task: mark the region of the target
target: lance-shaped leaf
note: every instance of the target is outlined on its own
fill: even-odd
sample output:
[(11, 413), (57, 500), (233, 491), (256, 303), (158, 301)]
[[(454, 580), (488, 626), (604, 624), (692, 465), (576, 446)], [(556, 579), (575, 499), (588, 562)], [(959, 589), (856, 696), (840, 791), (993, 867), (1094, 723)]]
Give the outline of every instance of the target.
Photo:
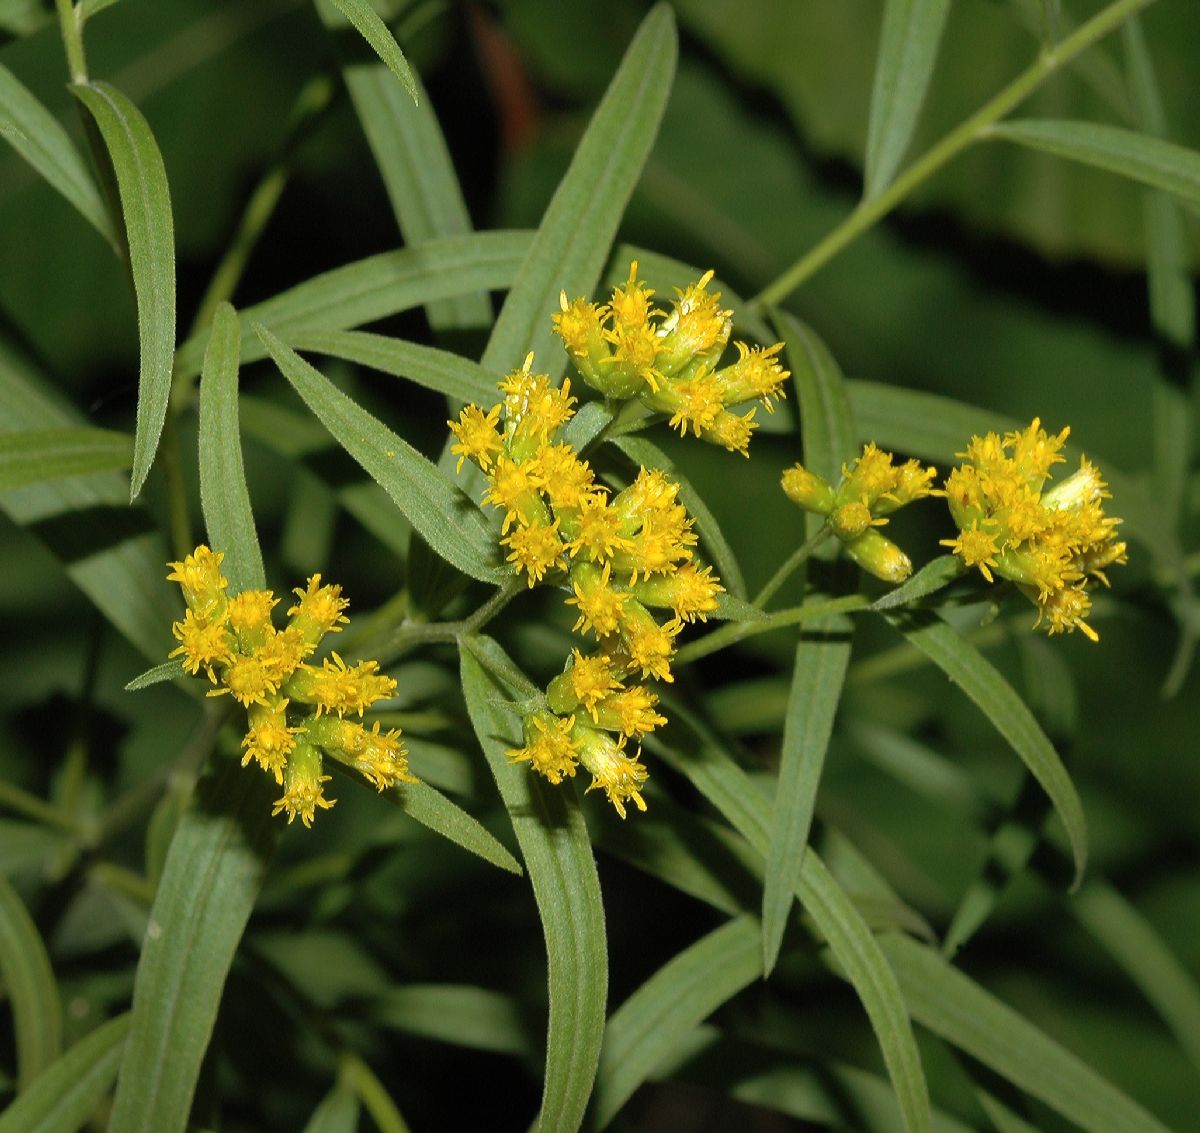
[(87, 427), (16, 431), (0, 435), (0, 491), (31, 484), (101, 471), (129, 468), (132, 452), (131, 438), (125, 433)]
[(402, 85), (415, 103), (418, 96), (413, 74), (400, 48), (383, 20), (367, 0), (330, 0), (346, 17)]
[(165, 166), (147, 121), (133, 103), (117, 89), (106, 83), (92, 82), (71, 88), (98, 125), (113, 167), (120, 196), (131, 271), (136, 295), (140, 351), (137, 417), (130, 499), (138, 495), (152, 465), (163, 426), (170, 392), (176, 327), (175, 260), (173, 221)]
[(529, 350), (535, 353), (539, 370), (553, 374), (562, 372), (566, 355), (553, 332), (550, 316), (557, 308), (561, 290), (573, 297), (592, 293), (601, 274), (620, 221), (657, 134), (673, 80), (677, 51), (675, 24), (670, 8), (661, 3), (646, 16), (588, 127), (542, 219), (532, 245), (497, 320), (482, 360), (484, 366), (499, 373), (518, 367)]
[(312, 411), (334, 437), (388, 495), (435, 552), (464, 573), (483, 581), (498, 582), (505, 576), (499, 567), (496, 541), (482, 513), (468, 497), (446, 479), (433, 464), (346, 395), (263, 326), (254, 327), (277, 366)]

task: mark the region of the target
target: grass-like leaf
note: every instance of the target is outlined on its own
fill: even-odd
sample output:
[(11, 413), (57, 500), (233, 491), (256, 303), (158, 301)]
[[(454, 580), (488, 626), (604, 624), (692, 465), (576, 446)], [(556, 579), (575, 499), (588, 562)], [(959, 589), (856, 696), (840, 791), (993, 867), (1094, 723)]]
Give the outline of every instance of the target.
[(359, 331), (303, 331), (290, 337), (291, 345), (296, 349), (339, 358), (408, 380), (451, 397), (488, 408), (499, 399), (496, 376), (477, 363), (451, 352), (382, 335)]
[(873, 82), (865, 157), (865, 197), (871, 199), (888, 187), (898, 169), (911, 140), (934, 68), (940, 41), (949, 9), (949, 0), (887, 0)]
[(942, 959), (932, 948), (895, 934), (881, 940), (914, 1017), (937, 1034), (1090, 1133), (1167, 1133), (1166, 1128), (1143, 1108), (1048, 1036)]
[(109, 1089), (116, 1075), (130, 1023), (130, 1014), (123, 1014), (103, 1024), (69, 1049), (43, 1073), (29, 1089), (23, 1091), (0, 1116), (0, 1133), (75, 1133), (83, 1127)]
[(152, 667), (131, 680), (124, 686), (124, 691), (139, 691), (145, 688), (168, 681), (174, 680), (187, 675), (183, 667), (182, 658), (175, 658), (159, 665)]
[(947, 553), (933, 559), (902, 584), (879, 598), (870, 607), (874, 612), (894, 609), (926, 597), (942, 589), (966, 573), (966, 569), (958, 557)]
[(844, 615), (816, 623), (796, 647), (774, 803), (762, 901), (762, 942), (764, 971), (770, 975), (778, 956), (805, 855), (823, 766), (851, 652), (851, 624)]
[(615, 439), (613, 443), (635, 463), (650, 469), (659, 469), (667, 473), (679, 486), (679, 497), (695, 520), (704, 545), (728, 592), (735, 597), (745, 599), (747, 595), (744, 577), (733, 550), (708, 506), (687, 479), (678, 472), (669, 457), (651, 442), (642, 437), (626, 436)]
[(739, 917), (722, 925), (671, 959), (642, 985), (613, 1013), (606, 1027), (597, 1080), (592, 1129), (604, 1129), (637, 1089), (694, 1029), (697, 1025), (762, 974), (760, 928), (752, 917)]
[(256, 331), (281, 372), (334, 437), (388, 495), (435, 552), (464, 573), (481, 580), (495, 582), (504, 576), (499, 566), (495, 539), (482, 513), (464, 493), (444, 478), (433, 464), (346, 395), (263, 326), (257, 324)]
[(34, 923), (19, 896), (4, 877), (0, 875), (0, 972), (6, 996), (10, 1003), (16, 1037), (17, 1078), (18, 1090), (24, 1090), (61, 1055), (63, 1021), (61, 997), (45, 947)]
[(604, 1027), (608, 969), (603, 906), (591, 846), (575, 795), (571, 787), (553, 786), (527, 769), (510, 764), (503, 752), (519, 742), (515, 716), (497, 703), (506, 698), (503, 689), (467, 647), (461, 650), (461, 677), (471, 721), (513, 823), (536, 900), (547, 945), (549, 996), (546, 1066), (538, 1128), (544, 1133), (572, 1133), (579, 1128), (592, 1090)]
[(1007, 681), (975, 647), (934, 614), (927, 612), (915, 612), (907, 614), (884, 613), (885, 619), (957, 684), (985, 715), (1045, 790), (1062, 822), (1071, 845), (1076, 886), (1082, 877), (1087, 861), (1087, 836), (1084, 812), (1074, 785), (1054, 748), (1024, 702)]
[(411, 69), (394, 37), (379, 15), (367, 0), (330, 0), (346, 17), (402, 85), (414, 102), (418, 101), (418, 92)]
[(161, 154), (145, 117), (125, 95), (107, 83), (93, 82), (71, 88), (96, 122), (111, 160), (120, 196), (131, 271), (136, 294), (140, 352), (137, 418), (130, 499), (138, 496), (153, 462), (164, 422), (171, 385), (176, 319), (174, 232), (169, 190)]
[[(868, 925), (811, 846), (802, 859), (796, 895), (830, 948), (834, 960), (859, 997), (874, 1030), (897, 1097), (906, 1131), (925, 1133), (931, 1128), (928, 1090), (908, 1015), (896, 978)], [(684, 755), (656, 741), (646, 744), (688, 779), (765, 861), (770, 849), (770, 803), (710, 733), (677, 704), (670, 705), (672, 714), (687, 725), (697, 741)]]
[[(343, 68), (345, 81), (405, 242), (410, 245), (471, 232), (471, 221), (441, 127), (417, 75), (412, 75), (416, 98), (407, 97), (381, 66), (356, 64)], [(478, 291), (431, 302), (425, 306), (431, 326), (436, 330), (484, 327), (490, 324), (493, 310), (486, 292)]]
[(96, 472), (125, 469), (130, 466), (132, 454), (132, 439), (125, 433), (87, 427), (10, 432), (0, 435), (0, 491), (35, 483)]
[(568, 170), (548, 206), (528, 253), (496, 322), (481, 362), (489, 369), (504, 373), (520, 365), (527, 352), (534, 351), (539, 371), (561, 374), (566, 355), (551, 327), (550, 316), (558, 308), (560, 290), (570, 297), (591, 295), (602, 272), (622, 215), (655, 139), (673, 81), (678, 47), (673, 14), (665, 4), (659, 4), (646, 16), (576, 150)]
[(322, 1099), (306, 1124), (303, 1133), (354, 1133), (358, 1129), (360, 1114), (360, 1103), (357, 1094), (345, 1084), (339, 1083)]
[(240, 330), (238, 317), (231, 305), (222, 302), (215, 311), (200, 384), (199, 425), (199, 465), (201, 498), (206, 527), (213, 548), (224, 552), (223, 570), (233, 593), (265, 587), (265, 573), (246, 482), (241, 451), (238, 405), (238, 385)]
[(1122, 175), (1145, 185), (1171, 193), (1194, 210), (1200, 210), (1200, 152), (1140, 132), (1106, 124), (1083, 121), (1022, 119), (999, 124), (991, 128), (990, 135)]
[(392, 986), (373, 999), (370, 1006), (372, 1019), (387, 1028), (468, 1048), (524, 1057), (532, 1052), (517, 1002), (510, 996), (482, 988), (463, 985), (408, 985)]
[(230, 965), (255, 901), (279, 829), (270, 812), (274, 783), (230, 760), (201, 782), (172, 839), (136, 972), (130, 1032), (125, 1049), (109, 1129), (110, 1133), (183, 1133), (204, 1054), (208, 1044)]
[[(505, 289), (511, 285), (529, 250), (532, 234), (519, 231), (495, 231), (454, 237), (374, 255), (315, 276), (271, 298), (242, 309), (241, 362), (263, 359), (267, 353), (250, 329), (252, 322), (261, 322), (285, 340), (315, 331), (341, 330), (369, 323), (436, 300), (479, 290)], [(200, 373), (207, 334), (195, 334), (180, 346), (176, 362), (177, 375), (186, 378)]]
[(98, 188), (82, 157), (59, 122), (6, 67), (0, 64), (0, 133), (26, 161), (92, 225), (113, 248), (117, 248), (117, 240)]

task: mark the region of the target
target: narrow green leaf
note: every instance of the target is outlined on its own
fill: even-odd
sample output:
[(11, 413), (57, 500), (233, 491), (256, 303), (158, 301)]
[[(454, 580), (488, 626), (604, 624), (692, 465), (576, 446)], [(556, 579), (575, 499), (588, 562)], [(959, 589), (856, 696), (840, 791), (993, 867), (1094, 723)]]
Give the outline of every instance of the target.
[(371, 1000), (371, 1018), (383, 1027), (468, 1048), (518, 1056), (530, 1054), (530, 1044), (517, 1002), (511, 996), (481, 988), (462, 985), (411, 985), (392, 987)]
[(132, 440), (127, 434), (96, 428), (80, 427), (13, 432), (0, 435), (0, 491), (35, 483), (103, 471), (123, 470), (131, 466)]
[(229, 303), (221, 303), (215, 311), (200, 384), (199, 425), (199, 463), (201, 498), (206, 527), (212, 547), (224, 553), (223, 569), (233, 593), (265, 587), (265, 573), (243, 468), (238, 411), (238, 380), (240, 329), (237, 314)]
[(548, 206), (528, 253), (496, 322), (481, 363), (499, 374), (519, 366), (528, 352), (535, 352), (539, 371), (561, 374), (566, 355), (553, 332), (550, 316), (558, 307), (560, 291), (571, 297), (593, 294), (622, 216), (655, 139), (673, 81), (677, 50), (674, 17), (666, 4), (659, 4), (646, 16), (576, 150), (568, 170)]
[(416, 783), (394, 788), (386, 793), (388, 800), (395, 803), (413, 819), (438, 834), (497, 867), (519, 876), (523, 871), (521, 866), (507, 849), (484, 827), (476, 819), (434, 788), (425, 783)]
[(360, 1103), (357, 1094), (345, 1084), (339, 1083), (321, 1101), (304, 1127), (304, 1133), (353, 1133), (358, 1127), (360, 1115)]
[(259, 890), (279, 828), (271, 816), (271, 799), (275, 789), (270, 780), (229, 760), (202, 781), (173, 838), (151, 911), (149, 924), (135, 978), (131, 1026), (122, 1064), (108, 1133), (182, 1133), (186, 1125), (203, 1055), (208, 1045), (227, 974)]
[(124, 687), (124, 691), (132, 692), (141, 690), (163, 682), (177, 679), (186, 675), (181, 658), (176, 658), (154, 667), (146, 671), (129, 681)]
[(406, 59), (387, 26), (367, 0), (330, 0), (346, 17), (399, 81), (415, 103), (419, 98), (413, 74)]
[(731, 920), (676, 955), (645, 982), (612, 1015), (605, 1029), (593, 1109), (595, 1129), (604, 1129), (635, 1091), (704, 1019), (762, 975), (760, 930), (753, 918), (741, 917)]
[(656, 446), (642, 437), (625, 436), (614, 439), (613, 444), (635, 463), (649, 469), (662, 469), (679, 485), (679, 497), (695, 520), (705, 548), (717, 569), (723, 584), (732, 596), (745, 599), (747, 592), (743, 574), (731, 547), (706, 503), (690, 483), (676, 469), (669, 457)]
[(432, 463), (339, 390), (333, 384), (263, 326), (255, 324), (255, 330), (278, 367), (312, 411), (336, 439), (388, 495), (435, 552), (464, 573), (484, 581), (497, 582), (505, 576), (499, 565), (496, 540), (481, 511), (462, 491), (446, 480)]
[(470, 718), (513, 824), (538, 907), (547, 946), (549, 995), (546, 1067), (538, 1126), (542, 1133), (572, 1133), (579, 1128), (595, 1079), (603, 1032), (608, 979), (604, 915), (592, 850), (573, 789), (556, 786), (505, 759), (505, 750), (519, 745), (516, 718), (499, 704), (505, 694), (469, 649), (461, 649), (461, 676)]
[(382, 335), (358, 331), (302, 331), (289, 337), (293, 348), (338, 358), (398, 377), (404, 378), (458, 400), (476, 403), (487, 409), (498, 401), (497, 377), (475, 362), (450, 352)]
[(874, 74), (865, 157), (865, 197), (870, 200), (883, 192), (892, 181), (909, 146), (934, 69), (941, 37), (949, 10), (949, 0), (886, 0), (880, 43)]
[(1021, 119), (998, 124), (989, 131), (989, 135), (1116, 173), (1154, 188), (1170, 192), (1191, 208), (1200, 210), (1200, 153), (1150, 135), (1120, 127), (1086, 121)]
[[(414, 97), (408, 98), (380, 65), (350, 65), (343, 69), (346, 84), (406, 244), (413, 245), (436, 239), (470, 233), (472, 225), (441, 126), (417, 75), (413, 74)], [(435, 330), (486, 327), (492, 322), (491, 302), (483, 290), (429, 303), (426, 308), (430, 324)]]
[(612, 422), (615, 413), (602, 401), (590, 401), (585, 403), (567, 424), (559, 435), (560, 441), (570, 444), (578, 453), (583, 453)]
[(933, 949), (893, 934), (880, 942), (901, 984), (914, 1017), (937, 1034), (1090, 1133), (1167, 1133), (1166, 1128), (1145, 1110), (1076, 1057), (942, 959)]
[[(796, 895), (829, 946), (832, 956), (861, 1001), (876, 1035), (901, 1111), (906, 1131), (924, 1133), (930, 1129), (930, 1104), (920, 1057), (897, 981), (870, 928), (812, 848), (802, 858)], [(697, 742), (684, 755), (651, 738), (646, 746), (667, 760), (676, 771), (685, 776), (765, 860), (770, 848), (770, 803), (704, 726), (677, 705), (671, 704), (671, 715), (691, 730)]]
[(766, 621), (770, 616), (760, 608), (743, 599), (729, 593), (722, 593), (717, 595), (717, 609), (710, 614), (714, 620), (720, 620), (740, 622), (745, 621)]
[(1062, 822), (1071, 845), (1077, 886), (1084, 873), (1087, 857), (1087, 836), (1084, 812), (1076, 790), (1059, 756), (1028, 708), (1012, 687), (975, 647), (933, 613), (916, 611), (909, 613), (883, 613), (884, 618), (915, 647), (937, 665), (981, 710), (1045, 790)]
[(93, 82), (71, 88), (97, 123), (116, 176), (137, 303), (140, 353), (137, 419), (130, 499), (137, 497), (151, 468), (164, 422), (170, 392), (176, 327), (175, 260), (173, 221), (166, 173), (158, 147), (143, 115), (125, 95), (107, 83)]
[(59, 122), (6, 67), (0, 64), (0, 136), (5, 137), (21, 157), (27, 162), (91, 224), (110, 245), (117, 248), (116, 237), (99, 191), (82, 157)]
[(40, 935), (22, 900), (4, 877), (0, 875), (0, 981), (10, 1002), (16, 1036), (16, 1049), (19, 1091), (25, 1090), (61, 1055), (63, 1019), (61, 998), (50, 962)]
[(764, 970), (769, 976), (778, 957), (808, 842), (819, 783), (850, 656), (852, 627), (849, 619), (843, 616), (815, 622), (796, 645), (773, 810), (762, 902), (762, 942)]
[(0, 1133), (74, 1133), (83, 1128), (110, 1087), (116, 1075), (130, 1023), (130, 1014), (124, 1014), (103, 1024), (69, 1049), (39, 1077), (32, 1087), (22, 1092), (0, 1116)]
[[(435, 300), (477, 291), (509, 288), (531, 245), (531, 233), (518, 231), (494, 231), (443, 239), (375, 255), (315, 276), (267, 300), (242, 309), (241, 362), (263, 359), (267, 353), (250, 329), (252, 322), (261, 322), (285, 340), (315, 331), (341, 330), (379, 320)], [(200, 371), (207, 335), (201, 332), (180, 345), (175, 372), (181, 377), (192, 377)]]
[(895, 609), (919, 600), (939, 591), (966, 573), (966, 569), (959, 558), (951, 553), (934, 558), (904, 583), (877, 599), (870, 607), (875, 612)]

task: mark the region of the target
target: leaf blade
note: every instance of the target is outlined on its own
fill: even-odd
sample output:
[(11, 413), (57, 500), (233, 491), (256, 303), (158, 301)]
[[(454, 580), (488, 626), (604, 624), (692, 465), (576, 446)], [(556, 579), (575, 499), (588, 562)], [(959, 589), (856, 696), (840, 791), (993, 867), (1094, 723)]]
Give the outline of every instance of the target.
[(392, 34), (380, 16), (366, 0), (330, 0), (346, 17), (381, 60), (399, 81), (415, 103), (418, 101), (418, 92), (412, 71), (404, 55)]
[(88, 427), (32, 430), (0, 434), (0, 491), (46, 481), (98, 472), (122, 470), (130, 466), (132, 455), (131, 437), (124, 433)]

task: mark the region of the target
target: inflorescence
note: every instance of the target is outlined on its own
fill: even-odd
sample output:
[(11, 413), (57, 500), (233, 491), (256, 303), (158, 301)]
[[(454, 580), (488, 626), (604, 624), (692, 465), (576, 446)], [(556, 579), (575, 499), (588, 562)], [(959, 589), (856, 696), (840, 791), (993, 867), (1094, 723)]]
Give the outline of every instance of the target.
[[(547, 375), (534, 373), (532, 356), (499, 384), (504, 400), (487, 411), (470, 404), (450, 426), (456, 440), (451, 452), (478, 465), (489, 481), (483, 500), (502, 511), (501, 543), (514, 567), (532, 586), (545, 580), (566, 585), (577, 616), (574, 628), (596, 641), (591, 651), (574, 650), (563, 672), (549, 684), (545, 708), (528, 713), (524, 723), (524, 746), (507, 753), (511, 761), (525, 761), (555, 784), (574, 774), (579, 763), (594, 777), (590, 789), (602, 789), (623, 818), (627, 801), (644, 810), (641, 788), (647, 777), (645, 766), (625, 748), (666, 721), (657, 710), (657, 696), (641, 682), (652, 678), (670, 683), (675, 638), (684, 625), (715, 611), (722, 587), (710, 568), (695, 562), (693, 521), (677, 498), (679, 487), (660, 471), (641, 468), (632, 484), (613, 495), (596, 481), (594, 469), (557, 435), (574, 414), (569, 380), (556, 388)], [(670, 611), (662, 621), (651, 611)]]
[(396, 730), (381, 732), (378, 721), (369, 729), (344, 717), (357, 716), (395, 690), (395, 680), (379, 672), (375, 660), (349, 665), (335, 652), (318, 666), (306, 662), (326, 634), (340, 630), (347, 604), (338, 585), (322, 585), (319, 574), (294, 591), (296, 602), (288, 610), (289, 624), (281, 631), (270, 618), (278, 600), (270, 590), (246, 590), (229, 597), (227, 580), (219, 573), (223, 555), (202, 545), (180, 562), (174, 562), (168, 579), (180, 583), (187, 609), (184, 618), (171, 627), (180, 644), (172, 653), (193, 676), (203, 671), (214, 686), (208, 696), (230, 695), (248, 711), (248, 729), (242, 742), (244, 767), (253, 761), (285, 788), (272, 813), (286, 812), (289, 823), (298, 817), (309, 827), (317, 809), (328, 809), (336, 802), (324, 795), (323, 753), (358, 772), (380, 791), (400, 782), (416, 782), (408, 770), (407, 753)]

